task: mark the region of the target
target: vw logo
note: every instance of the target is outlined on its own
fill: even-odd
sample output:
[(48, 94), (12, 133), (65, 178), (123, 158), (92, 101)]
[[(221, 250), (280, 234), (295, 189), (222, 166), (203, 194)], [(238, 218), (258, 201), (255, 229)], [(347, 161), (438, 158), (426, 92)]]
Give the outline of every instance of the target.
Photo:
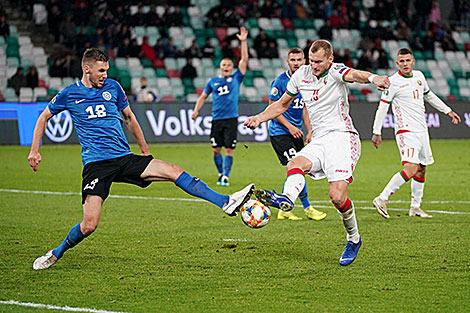
[(62, 142), (67, 140), (70, 136), (73, 130), (73, 124), (71, 116), (68, 111), (62, 111), (62, 112), (52, 117), (49, 121), (46, 128), (45, 133), (50, 140), (54, 142)]

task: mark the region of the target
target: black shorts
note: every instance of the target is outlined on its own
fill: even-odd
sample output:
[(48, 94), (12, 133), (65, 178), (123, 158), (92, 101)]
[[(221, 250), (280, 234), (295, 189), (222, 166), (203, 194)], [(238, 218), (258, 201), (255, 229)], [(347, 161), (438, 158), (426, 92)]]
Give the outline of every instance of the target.
[(288, 162), (295, 156), (296, 152), (300, 151), (304, 147), (304, 143), (303, 138), (295, 138), (291, 135), (279, 135), (277, 136), (270, 136), (270, 140), (273, 147), (282, 165), (287, 165)]
[(150, 185), (151, 181), (144, 181), (140, 176), (146, 168), (153, 158), (153, 156), (143, 156), (131, 154), (125, 156), (113, 159), (87, 163), (83, 169), (82, 176), (82, 205), (85, 201), (87, 195), (99, 195), (104, 201), (108, 196), (112, 182), (123, 182), (133, 184), (144, 188)]
[(228, 148), (235, 149), (237, 141), (237, 134), (238, 118), (231, 118), (229, 119), (224, 119), (212, 121), (211, 133), (210, 138), (211, 144), (213, 148), (225, 146), (224, 147)]

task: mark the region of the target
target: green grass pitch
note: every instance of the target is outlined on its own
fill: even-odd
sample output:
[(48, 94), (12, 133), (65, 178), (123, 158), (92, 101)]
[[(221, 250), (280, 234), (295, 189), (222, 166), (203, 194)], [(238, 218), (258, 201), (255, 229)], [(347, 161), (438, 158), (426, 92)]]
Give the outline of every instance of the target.
[[(111, 311), (138, 312), (470, 312), (470, 198), (468, 187), (470, 172), (470, 140), (432, 140), (435, 164), (428, 166), (423, 208), (435, 216), (431, 220), (407, 217), (410, 194), (409, 182), (390, 198), (391, 220), (385, 220), (372, 209), (371, 201), (401, 167), (395, 141), (385, 141), (379, 150), (374, 149), (369, 141), (362, 142), (362, 154), (349, 189), (349, 197), (354, 201), (363, 245), (355, 262), (347, 267), (341, 267), (337, 262), (346, 242), (344, 229), (335, 209), (328, 201), (328, 182), (308, 180), (309, 197), (315, 206), (329, 214), (324, 221), (277, 221), (275, 208), (270, 223), (262, 229), (250, 229), (243, 224), (239, 217), (231, 218), (210, 203), (177, 199), (194, 199), (168, 182), (154, 183), (146, 189), (124, 184), (114, 184), (111, 191), (112, 197), (105, 202), (100, 224), (95, 233), (70, 251), (52, 268), (42, 271), (31, 270), (34, 259), (60, 244), (72, 226), (81, 221), (82, 213), (80, 197), (81, 175), (80, 146), (43, 146), (39, 172), (33, 173), (27, 162), (29, 147), (0, 146), (0, 299)], [(216, 174), (209, 144), (171, 144), (151, 145), (150, 150), (157, 158), (177, 164), (221, 193), (233, 193), (252, 181), (259, 187), (281, 191), (286, 174), (269, 144), (240, 143), (236, 149), (230, 187), (215, 186)], [(51, 312), (51, 310), (0, 304), (0, 312)], [(18, 193), (11, 190), (59, 192), (71, 194)], [(293, 210), (297, 215), (304, 216), (299, 205)]]

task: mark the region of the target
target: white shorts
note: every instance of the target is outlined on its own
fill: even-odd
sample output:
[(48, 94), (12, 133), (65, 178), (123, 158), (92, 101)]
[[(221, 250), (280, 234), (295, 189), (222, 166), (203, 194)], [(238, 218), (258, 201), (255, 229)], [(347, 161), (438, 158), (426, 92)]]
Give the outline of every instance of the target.
[(427, 131), (423, 132), (409, 132), (401, 133), (396, 135), (396, 140), (401, 157), (402, 164), (409, 163), (419, 164), (424, 165), (429, 165), (435, 162), (433, 158), (429, 140), (429, 135)]
[(314, 139), (295, 155), (298, 156), (303, 156), (312, 162), (312, 168), (308, 174), (314, 179), (318, 180), (326, 177), (329, 182), (340, 181), (344, 181), (352, 182), (352, 175), (361, 153), (361, 143), (358, 134), (350, 132), (343, 132), (335, 131), (327, 134), (319, 138)]

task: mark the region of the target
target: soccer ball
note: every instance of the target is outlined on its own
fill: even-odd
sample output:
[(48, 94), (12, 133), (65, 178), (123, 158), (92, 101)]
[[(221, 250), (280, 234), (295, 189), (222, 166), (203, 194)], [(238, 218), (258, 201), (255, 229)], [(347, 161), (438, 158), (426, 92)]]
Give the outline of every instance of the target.
[(257, 200), (250, 200), (244, 204), (240, 211), (241, 218), (244, 224), (250, 227), (255, 228), (260, 228), (266, 225), (269, 221), (271, 216), (271, 212), (269, 208)]

